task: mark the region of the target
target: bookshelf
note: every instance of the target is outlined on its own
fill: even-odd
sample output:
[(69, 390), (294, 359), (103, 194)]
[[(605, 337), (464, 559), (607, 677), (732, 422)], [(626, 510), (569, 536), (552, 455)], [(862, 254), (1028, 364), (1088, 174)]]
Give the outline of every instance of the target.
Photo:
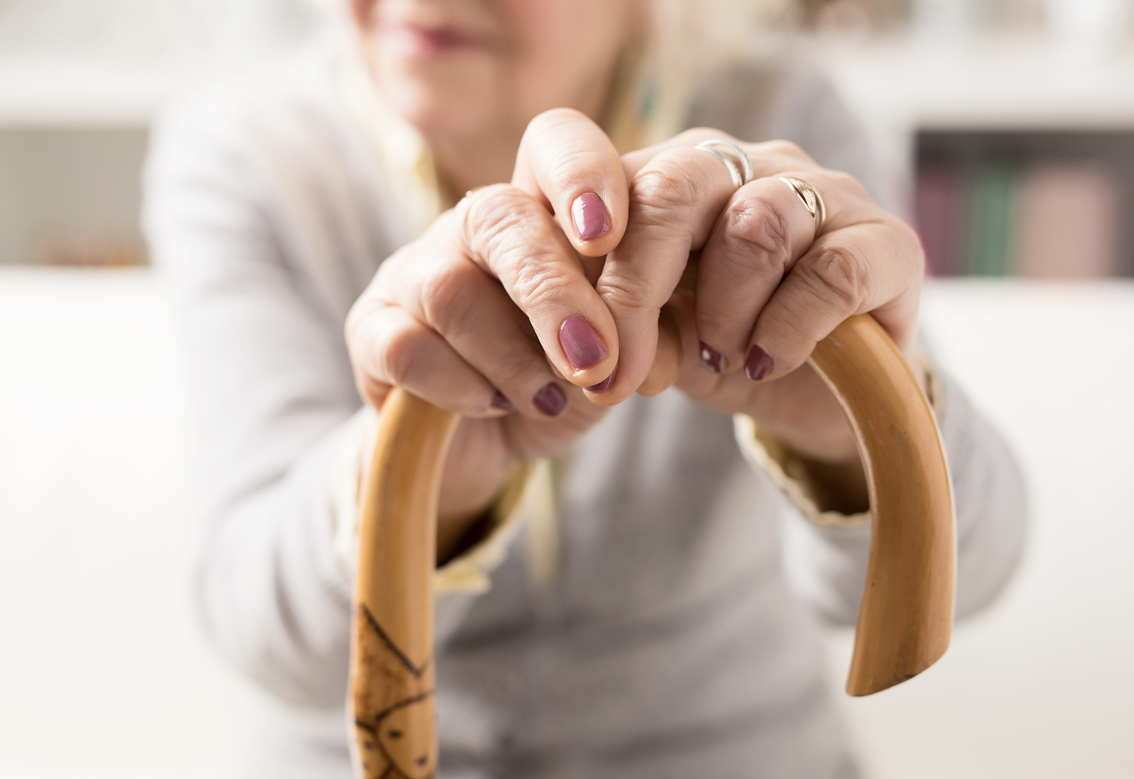
[(913, 200), (915, 222), (921, 232), (931, 270), (936, 275), (1017, 276), (1052, 279), (1075, 279), (1130, 275), (1134, 265), (1134, 191), (1134, 132), (1084, 129), (1077, 131), (921, 131), (917, 134)]
[(27, 264), (114, 266), (145, 263), (145, 248), (138, 224), (142, 171), (151, 120), (169, 103), (214, 84), (276, 71), (308, 40), (330, 31), (332, 4), (313, 0), (186, 0), (177, 3), (130, 0), (9, 0), (0, 3), (0, 265)]
[(965, 38), (906, 34), (858, 42), (815, 38), (795, 44), (827, 72), (872, 135), (886, 174), (889, 204), (918, 227), (927, 245), (931, 271), (940, 275), (1015, 275), (1061, 279), (1133, 275), (1134, 267), (1134, 97), (1134, 50), (1090, 57), (1043, 36), (985, 35)]

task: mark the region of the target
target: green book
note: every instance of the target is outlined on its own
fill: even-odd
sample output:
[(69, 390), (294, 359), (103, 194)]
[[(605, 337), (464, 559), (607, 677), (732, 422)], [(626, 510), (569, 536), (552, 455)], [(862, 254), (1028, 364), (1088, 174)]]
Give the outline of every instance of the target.
[(1013, 249), (1016, 193), (1018, 176), (1017, 166), (1009, 163), (988, 163), (977, 168), (973, 176), (970, 193), (969, 236), (969, 273), (978, 276), (1006, 276), (1010, 271), (1010, 259)]

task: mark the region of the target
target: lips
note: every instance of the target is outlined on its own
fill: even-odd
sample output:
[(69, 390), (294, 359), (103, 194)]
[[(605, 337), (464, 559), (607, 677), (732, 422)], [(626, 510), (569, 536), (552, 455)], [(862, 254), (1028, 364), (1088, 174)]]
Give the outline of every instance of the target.
[(426, 27), (404, 22), (393, 22), (382, 25), (383, 36), (401, 51), (412, 56), (429, 57), (485, 47), (485, 41), (478, 36), (455, 28), (437, 27)]

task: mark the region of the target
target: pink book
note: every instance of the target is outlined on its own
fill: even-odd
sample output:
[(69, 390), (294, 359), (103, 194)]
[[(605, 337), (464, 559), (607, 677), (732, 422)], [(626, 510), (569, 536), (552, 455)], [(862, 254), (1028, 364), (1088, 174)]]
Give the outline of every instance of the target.
[(1068, 163), (1052, 162), (1035, 165), (1022, 174), (1018, 196), (1017, 237), (1013, 261), (1016, 274), (1027, 277), (1055, 279), (1094, 278), (1116, 275), (1118, 270), (1119, 211), (1121, 196), (1120, 186), (1114, 174), (1097, 163)]
[(919, 166), (915, 187), (915, 210), (916, 224), (926, 252), (929, 274), (939, 276), (957, 275), (964, 272), (964, 266), (959, 255), (964, 229), (962, 222), (963, 210), (962, 176), (953, 166), (941, 163), (928, 163)]

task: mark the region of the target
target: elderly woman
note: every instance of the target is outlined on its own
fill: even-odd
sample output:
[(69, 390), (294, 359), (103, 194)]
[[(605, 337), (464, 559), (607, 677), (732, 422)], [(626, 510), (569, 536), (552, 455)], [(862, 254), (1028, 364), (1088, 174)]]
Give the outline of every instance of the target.
[[(196, 586), (206, 626), (222, 653), (265, 691), (262, 726), (249, 739), (249, 776), (342, 777), (350, 775), (344, 707), (359, 484), (384, 396), (396, 385), (464, 415), (444, 471), (439, 515), (438, 648), (441, 774), (447, 777), (850, 777), (858, 774), (825, 677), (816, 618), (852, 623), (862, 591), (869, 539), (863, 472), (841, 411), (805, 360), (817, 342), (850, 314), (871, 312), (891, 334), (936, 407), (955, 484), (959, 547), (958, 614), (976, 612), (1003, 588), (1023, 546), (1023, 490), (1012, 456), (955, 385), (919, 355), (915, 333), (924, 257), (914, 232), (875, 203), (863, 136), (822, 79), (746, 60), (699, 56), (681, 36), (704, 7), (631, 0), (353, 0), (356, 31), (268, 86), (236, 87), (177, 111), (159, 126), (148, 173), (147, 226), (156, 260), (173, 273), (190, 361), (208, 522)], [(652, 373), (661, 330), (686, 344), (675, 387)], [(691, 250), (701, 252), (695, 297), (673, 297)]]

